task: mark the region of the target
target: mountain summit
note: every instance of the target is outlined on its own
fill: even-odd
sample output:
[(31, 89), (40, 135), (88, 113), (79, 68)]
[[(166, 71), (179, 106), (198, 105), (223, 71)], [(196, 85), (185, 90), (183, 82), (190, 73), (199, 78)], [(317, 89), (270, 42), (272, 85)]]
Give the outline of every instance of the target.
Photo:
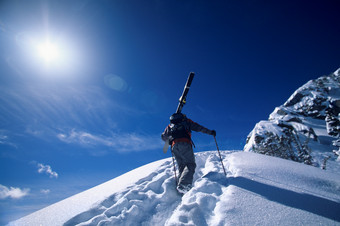
[(340, 172), (340, 114), (340, 68), (337, 71), (327, 76), (323, 76), (317, 79), (308, 82), (293, 93), (289, 99), (282, 105), (276, 108), (267, 121), (260, 121), (251, 132), (248, 136), (244, 151), (254, 152), (283, 158), (331, 170), (335, 172)]

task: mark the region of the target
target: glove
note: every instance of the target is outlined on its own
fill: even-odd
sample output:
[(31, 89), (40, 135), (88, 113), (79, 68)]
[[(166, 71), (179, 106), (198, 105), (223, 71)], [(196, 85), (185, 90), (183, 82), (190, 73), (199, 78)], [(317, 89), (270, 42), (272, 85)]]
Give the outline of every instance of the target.
[(211, 130), (210, 133), (212, 135), (215, 137), (216, 135), (216, 131), (215, 130)]

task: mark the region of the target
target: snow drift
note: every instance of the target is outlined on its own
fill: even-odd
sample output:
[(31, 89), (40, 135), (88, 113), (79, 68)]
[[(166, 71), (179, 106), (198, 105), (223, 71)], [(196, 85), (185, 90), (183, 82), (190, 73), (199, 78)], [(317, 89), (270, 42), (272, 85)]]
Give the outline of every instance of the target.
[(176, 192), (171, 158), (166, 159), (151, 163), (136, 169), (114, 179), (45, 208), (11, 223), (8, 225), (172, 225), (333, 225), (340, 225), (340, 176), (336, 174), (303, 164), (278, 158), (247, 152), (241, 152), (221, 151), (222, 156), (227, 172), (227, 177), (224, 175), (217, 152), (206, 152), (196, 153), (197, 168), (194, 178), (194, 187), (182, 197)]

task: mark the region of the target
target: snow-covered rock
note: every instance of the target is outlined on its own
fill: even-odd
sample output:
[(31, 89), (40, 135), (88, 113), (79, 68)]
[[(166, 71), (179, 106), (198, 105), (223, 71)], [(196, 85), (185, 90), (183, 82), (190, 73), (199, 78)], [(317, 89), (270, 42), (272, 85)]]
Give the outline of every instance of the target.
[(162, 160), (143, 166), (98, 186), (59, 202), (11, 223), (8, 225), (49, 225), (131, 225), (223, 225), (340, 225), (340, 179), (339, 175), (310, 166), (278, 158), (247, 152), (222, 151), (221, 153), (228, 177), (224, 175), (220, 160), (216, 151), (213, 152), (202, 152), (196, 154), (197, 169), (194, 178), (194, 187), (182, 197), (176, 191), (171, 158)]
[(340, 68), (337, 71), (330, 75), (311, 80), (294, 92), (292, 96), (282, 105), (276, 108), (270, 115), (268, 121), (259, 121), (248, 136), (244, 151), (253, 152), (279, 157), (316, 166), (338, 172), (340, 172), (340, 163), (338, 160), (337, 151), (333, 152), (334, 148), (334, 140), (339, 139), (340, 133)]

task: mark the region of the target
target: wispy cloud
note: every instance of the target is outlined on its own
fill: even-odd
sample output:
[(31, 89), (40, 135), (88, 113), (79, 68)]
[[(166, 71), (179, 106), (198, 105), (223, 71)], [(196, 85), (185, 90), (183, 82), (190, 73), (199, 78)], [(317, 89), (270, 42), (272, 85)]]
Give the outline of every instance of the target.
[(50, 190), (48, 189), (41, 189), (40, 192), (41, 193), (46, 195), (50, 193)]
[(1, 145), (6, 145), (11, 146), (16, 148), (17, 146), (17, 145), (11, 142), (9, 136), (7, 135), (5, 130), (0, 130), (0, 145), (3, 144)]
[(12, 198), (13, 199), (19, 199), (23, 197), (28, 195), (30, 190), (31, 189), (26, 188), (22, 189), (13, 187), (9, 187), (9, 188), (5, 186), (0, 184), (0, 199)]
[(21, 85), (13, 85), (9, 87), (0, 84), (0, 114), (0, 122), (16, 121), (24, 126), (30, 128), (27, 132), (32, 135), (42, 135), (36, 131), (41, 131), (44, 125), (53, 128), (70, 125), (103, 126), (111, 123), (112, 109), (115, 109), (115, 112), (123, 112), (127, 114), (140, 114), (141, 112), (136, 108), (131, 108), (109, 97), (104, 90), (97, 86), (73, 85), (64, 85), (61, 90), (59, 85), (47, 84), (42, 85), (36, 84), (25, 84)]
[(119, 152), (139, 151), (156, 149), (161, 147), (162, 145), (158, 136), (145, 135), (141, 134), (131, 133), (116, 133), (109, 136), (97, 135), (82, 131), (78, 131), (74, 129), (67, 133), (61, 133), (56, 136), (62, 141), (68, 143), (78, 144), (86, 147), (103, 146), (109, 147), (114, 149)]
[(40, 163), (37, 164), (38, 169), (38, 173), (44, 173), (48, 175), (49, 175), (50, 178), (58, 178), (58, 173), (52, 170), (51, 166), (42, 164)]

